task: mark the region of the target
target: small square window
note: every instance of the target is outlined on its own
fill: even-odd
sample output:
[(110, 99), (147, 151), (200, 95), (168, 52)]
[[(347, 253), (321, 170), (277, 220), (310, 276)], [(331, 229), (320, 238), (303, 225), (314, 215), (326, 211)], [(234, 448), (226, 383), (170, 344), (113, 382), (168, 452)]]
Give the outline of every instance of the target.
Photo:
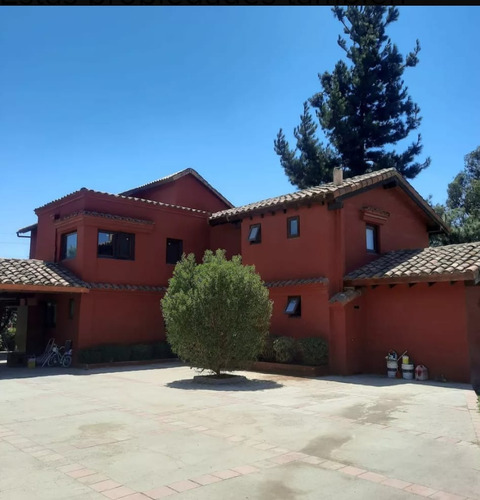
[(378, 229), (376, 226), (368, 225), (366, 227), (366, 250), (369, 252), (378, 253)]
[(61, 252), (60, 259), (62, 260), (74, 258), (76, 257), (77, 249), (77, 232), (71, 232), (73, 233), (63, 234), (61, 238)]
[(261, 241), (261, 224), (250, 225), (248, 240), (251, 243), (260, 243)]
[(287, 305), (284, 312), (290, 316), (301, 316), (301, 297), (299, 296), (290, 296), (287, 301)]
[(177, 264), (178, 261), (181, 260), (183, 252), (183, 240), (167, 238), (166, 247), (166, 264)]
[(299, 218), (300, 217), (297, 216), (293, 217), (287, 218), (287, 237), (290, 238), (295, 238), (300, 236), (300, 231)]

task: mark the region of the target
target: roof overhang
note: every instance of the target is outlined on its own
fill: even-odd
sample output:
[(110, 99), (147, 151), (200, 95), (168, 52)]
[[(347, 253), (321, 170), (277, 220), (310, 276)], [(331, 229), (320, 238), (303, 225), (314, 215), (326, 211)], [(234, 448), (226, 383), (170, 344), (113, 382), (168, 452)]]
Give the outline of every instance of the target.
[(25, 284), (12, 284), (0, 283), (0, 292), (30, 293), (88, 293), (89, 289), (85, 287), (78, 287), (56, 286), (33, 285)]

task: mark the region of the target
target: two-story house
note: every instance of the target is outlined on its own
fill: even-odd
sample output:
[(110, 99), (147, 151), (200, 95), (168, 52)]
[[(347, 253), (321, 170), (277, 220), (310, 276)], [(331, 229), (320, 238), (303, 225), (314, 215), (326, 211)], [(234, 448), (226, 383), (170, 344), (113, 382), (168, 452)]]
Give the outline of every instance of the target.
[(228, 255), (241, 254), (245, 264), (254, 264), (269, 289), (274, 304), (271, 333), (299, 337), (321, 336), (329, 340), (331, 373), (385, 372), (385, 356), (390, 349), (407, 350), (416, 363), (428, 365), (431, 375), (466, 381), (480, 367), (480, 243), (428, 248), (429, 233), (449, 230), (428, 204), (394, 168), (343, 180), (341, 170), (335, 171), (334, 182), (235, 208), (193, 169), (189, 169), (117, 195), (82, 189), (37, 209), (38, 223), (18, 232), (31, 238), (30, 260), (0, 259), (0, 294), (4, 299), (18, 302), (20, 330), (27, 350), (40, 350), (48, 338), (73, 339), (76, 348), (115, 342), (147, 342), (165, 338), (160, 302), (174, 267), (183, 252), (201, 257), (205, 249), (225, 248)]

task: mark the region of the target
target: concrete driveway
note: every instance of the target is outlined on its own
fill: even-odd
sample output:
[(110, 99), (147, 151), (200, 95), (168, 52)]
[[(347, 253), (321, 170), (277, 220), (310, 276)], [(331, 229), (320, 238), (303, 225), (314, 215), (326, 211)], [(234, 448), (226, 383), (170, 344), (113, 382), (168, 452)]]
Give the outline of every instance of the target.
[(0, 368), (0, 498), (8, 500), (39, 499), (104, 499), (142, 500), (166, 498), (197, 499), (350, 499), (354, 498), (403, 499), (427, 497), (437, 499), (480, 498), (480, 420), (474, 392), (466, 385), (412, 382), (369, 376), (308, 379), (248, 373), (249, 382), (236, 386), (212, 387), (190, 383), (195, 371), (175, 363), (142, 367), (85, 371), (81, 370)]

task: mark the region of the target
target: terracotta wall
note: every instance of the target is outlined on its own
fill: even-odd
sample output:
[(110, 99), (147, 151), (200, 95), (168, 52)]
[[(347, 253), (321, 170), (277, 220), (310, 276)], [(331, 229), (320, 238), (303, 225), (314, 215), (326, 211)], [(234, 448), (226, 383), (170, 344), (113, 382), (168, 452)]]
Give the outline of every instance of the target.
[(406, 285), (398, 285), (393, 288), (386, 286), (380, 286), (374, 289), (369, 289), (358, 303), (364, 315), (364, 332), (359, 334), (365, 348), (358, 350), (361, 360), (360, 366), (363, 372), (372, 373), (386, 373), (385, 357), (392, 348), (399, 354), (406, 350), (416, 364), (424, 364), (429, 370), (430, 379), (443, 375), (449, 380), (468, 382), (470, 378), (470, 365), (466, 315), (465, 288), (461, 281), (453, 285), (449, 283), (438, 283), (430, 287), (426, 284), (419, 284), (410, 288)]
[[(309, 285), (269, 288), (270, 298), (274, 302), (271, 322), (270, 333), (274, 335), (296, 337), (294, 338), (319, 337), (328, 339), (329, 329), (328, 288), (321, 284), (313, 284)], [(289, 296), (301, 296), (301, 317), (293, 317), (288, 315), (284, 312)]]
[[(312, 205), (311, 208), (303, 207), (296, 209), (287, 209), (286, 213), (281, 210), (276, 210), (275, 215), (267, 214), (263, 217), (259, 216), (248, 217), (242, 220), (241, 239), (241, 249), (244, 263), (254, 265), (265, 281), (269, 281), (293, 278), (307, 278), (325, 276), (329, 273), (331, 252), (333, 245), (332, 239), (333, 223), (333, 213), (328, 211), (322, 205)], [(287, 217), (300, 216), (300, 236), (296, 238), (287, 238)], [(261, 224), (262, 242), (254, 245), (248, 241), (249, 227), (254, 224)]]
[(164, 294), (157, 293), (126, 291), (101, 291), (93, 290), (82, 297), (79, 331), (78, 349), (100, 344), (113, 343), (136, 343), (160, 341), (165, 339), (165, 332), (163, 318), (160, 307), (160, 300)]
[(212, 212), (220, 211), (230, 207), (211, 191), (204, 186), (205, 185), (191, 175), (187, 175), (175, 181), (171, 182), (153, 188), (142, 190), (131, 196), (184, 206)]
[(476, 286), (465, 286), (465, 292), (466, 304), (469, 347), (471, 370), (471, 381), (474, 388), (480, 394), (480, 286)]
[(390, 216), (385, 223), (379, 225), (379, 246), (380, 254), (399, 249), (422, 248), (429, 246), (429, 239), (425, 216), (419, 207), (399, 188), (386, 189), (378, 187), (344, 200), (345, 233), (346, 269), (347, 273), (379, 257), (366, 251), (366, 222), (362, 220), (361, 209), (365, 206), (370, 206), (390, 213)]

